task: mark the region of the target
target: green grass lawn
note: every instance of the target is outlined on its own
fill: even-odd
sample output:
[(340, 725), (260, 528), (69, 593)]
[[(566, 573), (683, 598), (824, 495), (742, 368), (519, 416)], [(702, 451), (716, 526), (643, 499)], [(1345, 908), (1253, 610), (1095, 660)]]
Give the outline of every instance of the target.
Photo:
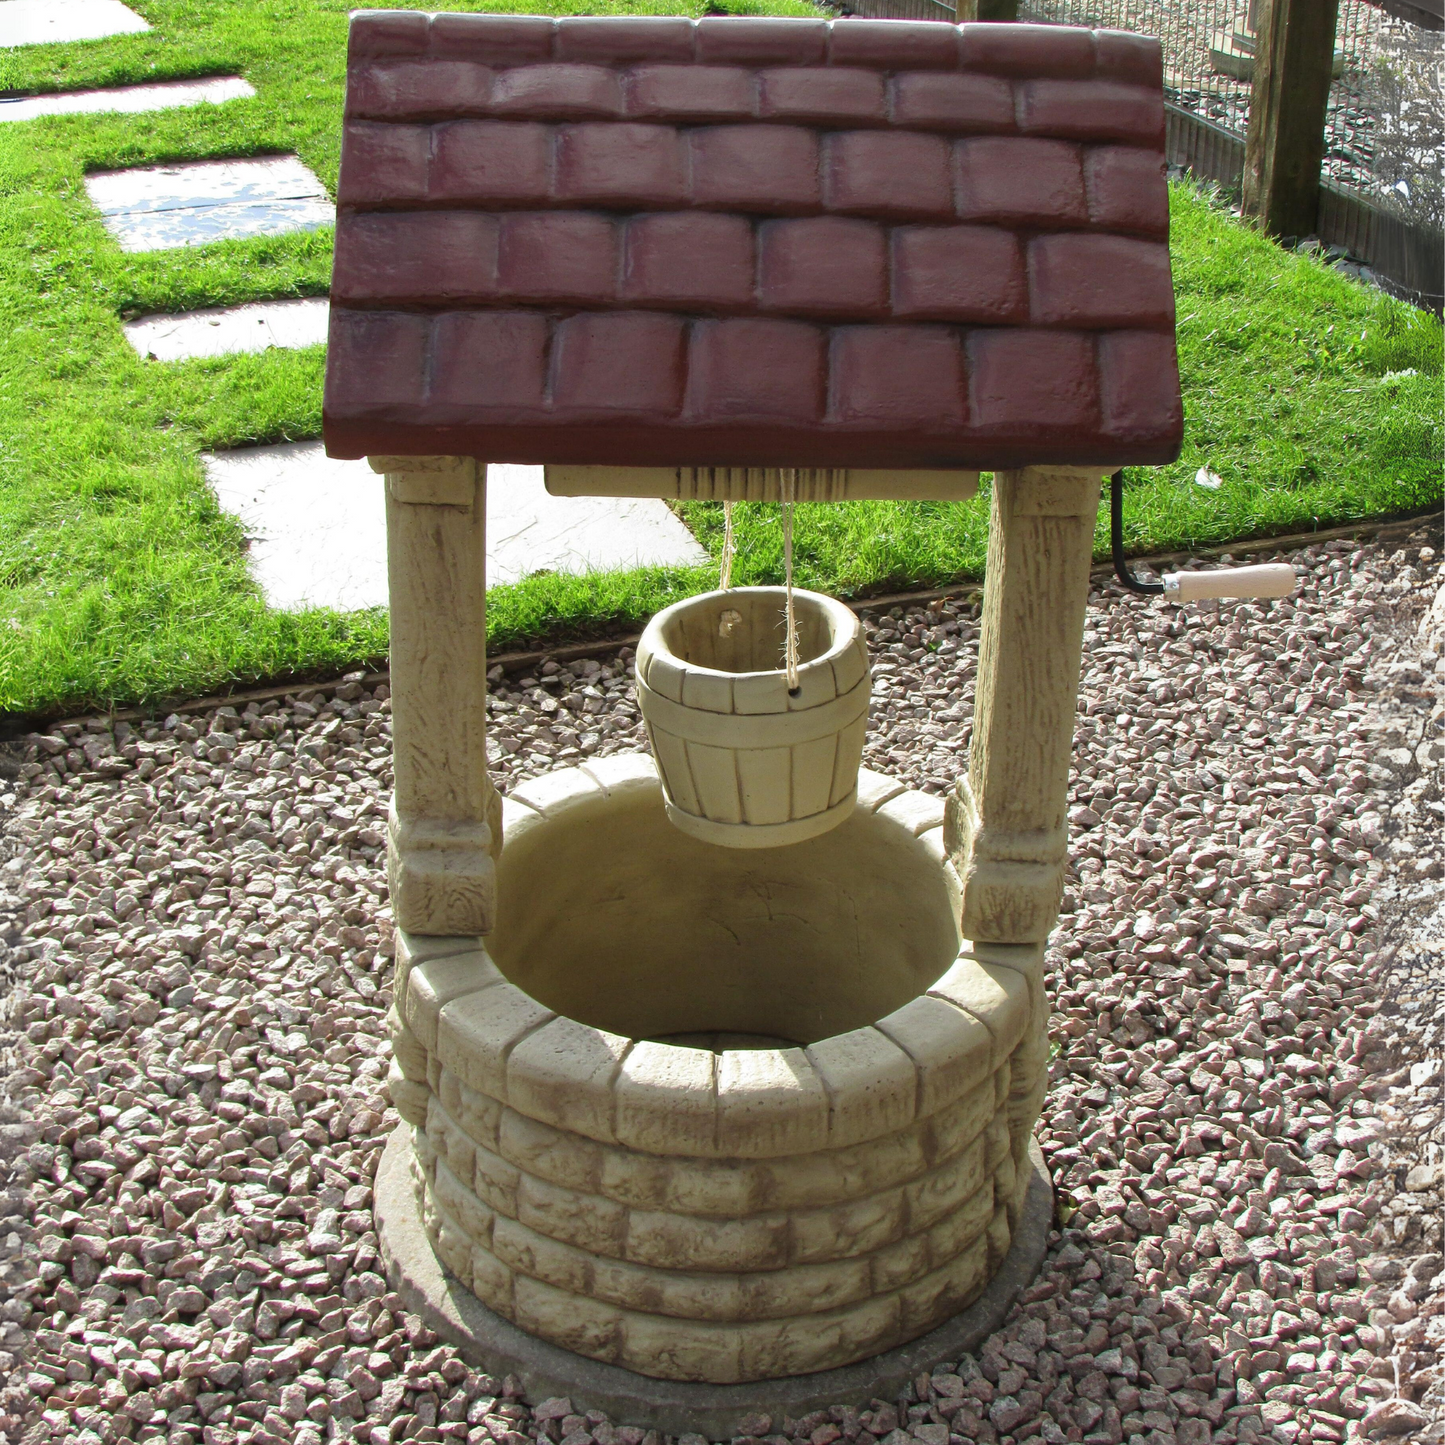
[[(58, 117), (0, 127), (0, 710), (40, 715), (194, 693), (270, 677), (329, 673), (386, 655), (384, 614), (271, 613), (248, 578), (241, 528), (215, 506), (197, 458), (202, 449), (318, 437), (323, 359), (321, 348), (164, 365), (138, 360), (120, 330), (132, 315), (327, 291), (331, 232), (125, 256), (104, 230), (82, 187), (86, 171), (177, 160), (295, 151), (329, 185), (335, 185), (348, 6), (327, 0), (130, 0), (155, 28), (147, 35), (0, 52), (0, 90), (24, 93), (240, 72), (257, 88), (256, 99), (147, 115)], [(1187, 420), (1184, 454), (1174, 466), (1131, 474), (1126, 517), (1131, 551), (1169, 550), (1416, 509), (1442, 496), (1441, 329), (1438, 322), (1258, 238), (1193, 190), (1174, 189), (1172, 236)], [(986, 501), (800, 507), (795, 547), (800, 583), (848, 597), (980, 575), (985, 551)], [(712, 569), (645, 570), (583, 578), (540, 576), (490, 593), (492, 647), (538, 638), (602, 632), (715, 582)], [(777, 508), (740, 507), (737, 581), (778, 580), (782, 563)], [(666, 3), (473, 5), (453, 0), (451, 8), (699, 13), (703, 6)], [(686, 518), (709, 549), (720, 546), (720, 508), (692, 503)], [(814, 14), (798, 0), (728, 4), (726, 9)], [(1201, 464), (1224, 479), (1216, 492), (1192, 484)]]

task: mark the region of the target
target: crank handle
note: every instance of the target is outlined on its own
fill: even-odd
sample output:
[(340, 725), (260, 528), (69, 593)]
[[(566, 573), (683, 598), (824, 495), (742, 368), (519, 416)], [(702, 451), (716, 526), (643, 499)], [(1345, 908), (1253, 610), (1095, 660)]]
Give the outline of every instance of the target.
[(1209, 571), (1165, 573), (1162, 578), (1163, 597), (1167, 600), (1180, 603), (1209, 598), (1280, 598), (1292, 595), (1296, 591), (1297, 579), (1294, 569), (1286, 563), (1272, 563)]

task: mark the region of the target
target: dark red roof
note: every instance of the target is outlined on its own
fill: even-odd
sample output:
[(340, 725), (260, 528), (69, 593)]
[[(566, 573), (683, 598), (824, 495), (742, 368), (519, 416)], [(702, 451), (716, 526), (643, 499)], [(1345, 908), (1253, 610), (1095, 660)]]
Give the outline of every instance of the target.
[(531, 463), (988, 467), (1044, 463), (1158, 463), (1176, 456), (1182, 431), (1169, 260), (1160, 46), (1146, 37), (1055, 26), (744, 18), (576, 18), (372, 11), (352, 18), (325, 402), (325, 437), (331, 455), (450, 453)]

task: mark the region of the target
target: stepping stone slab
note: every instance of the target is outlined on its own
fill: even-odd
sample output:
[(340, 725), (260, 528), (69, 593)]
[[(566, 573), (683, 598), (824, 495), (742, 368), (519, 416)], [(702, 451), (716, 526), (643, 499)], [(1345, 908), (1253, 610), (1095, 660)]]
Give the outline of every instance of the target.
[(323, 297), (253, 303), (229, 308), (209, 308), (188, 313), (148, 316), (127, 324), (124, 329), (128, 340), (140, 355), (156, 361), (169, 362), (237, 353), (260, 352), (272, 347), (295, 349), (326, 343), (329, 302)]
[[(40, 95), (0, 100), (0, 123), (26, 121), (46, 116), (86, 113), (138, 113), (193, 106), (204, 103), (219, 104), (230, 100), (254, 97), (255, 91), (244, 79), (232, 76), (140, 86), (130, 86)], [(0, 19), (6, 7), (26, 0), (0, 0)]]
[(319, 180), (293, 155), (92, 173), (85, 181), (87, 191), (123, 250), (133, 252), (207, 244), (220, 240), (279, 234), (333, 224), (335, 210)]
[(0, 49), (28, 45), (101, 39), (114, 35), (143, 32), (151, 29), (148, 23), (118, 0), (0, 0)]
[[(203, 464), (222, 508), (241, 519), (250, 539), (251, 571), (271, 607), (285, 611), (318, 605), (348, 611), (387, 606), (385, 516), (381, 479), (363, 462), (328, 459), (319, 441), (240, 449), (203, 456)], [(509, 583), (540, 571), (579, 573), (654, 565), (700, 565), (709, 561), (705, 551), (660, 499), (556, 498), (545, 492), (542, 467), (496, 465), (488, 469), (487, 561), (489, 584)]]

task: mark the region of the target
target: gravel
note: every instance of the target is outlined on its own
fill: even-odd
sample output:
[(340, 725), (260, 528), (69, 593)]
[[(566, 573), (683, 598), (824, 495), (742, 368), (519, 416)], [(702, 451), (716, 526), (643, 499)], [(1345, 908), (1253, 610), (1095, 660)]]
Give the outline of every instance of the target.
[[(1436, 539), (1422, 531), (1401, 546), (1334, 542), (1292, 555), (1305, 580), (1296, 602), (1171, 608), (1101, 588), (1090, 607), (1071, 814), (1076, 868), (1050, 954), (1057, 1054), (1039, 1136), (1060, 1188), (1060, 1219), (1043, 1273), (982, 1352), (918, 1378), (902, 1398), (750, 1425), (770, 1442), (1021, 1445), (1343, 1441), (1441, 1431), (1442, 1257), (1439, 1204), (1439, 953), (1419, 919), (1440, 917), (1439, 739), (1445, 712), (1410, 700), (1439, 679), (1439, 643), (1411, 659), (1436, 580)], [(370, 1183), (393, 1116), (384, 1091), (391, 928), (382, 869), (389, 693), (353, 677), (323, 691), (152, 723), (73, 722), (13, 748), (0, 799), (0, 983), (12, 978), (0, 1023), (9, 1077), (0, 1147), (0, 1439), (270, 1442), (445, 1440), (663, 1445), (662, 1438), (475, 1372), (403, 1310), (380, 1273)], [(874, 725), (865, 762), (931, 792), (945, 791), (966, 760), (978, 637), (976, 609), (963, 599), (869, 617), (875, 669)], [(623, 652), (495, 681), (490, 744), (498, 785), (642, 742)]]

